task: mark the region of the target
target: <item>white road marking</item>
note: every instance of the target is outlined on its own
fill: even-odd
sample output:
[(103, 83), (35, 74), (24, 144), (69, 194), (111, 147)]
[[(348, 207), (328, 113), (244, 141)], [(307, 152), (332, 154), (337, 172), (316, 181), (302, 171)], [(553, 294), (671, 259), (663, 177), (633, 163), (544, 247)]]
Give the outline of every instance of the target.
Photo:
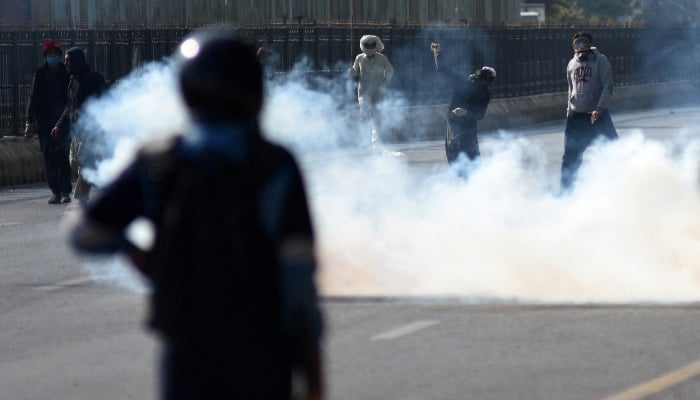
[(670, 372), (614, 395), (607, 397), (602, 400), (639, 400), (644, 399), (692, 378), (700, 374), (700, 360), (696, 361), (678, 369)]
[(370, 339), (374, 340), (390, 340), (405, 336), (415, 332), (437, 324), (440, 322), (438, 321), (432, 321), (428, 320), (426, 321), (417, 321), (413, 323), (388, 331), (375, 335)]
[(62, 281), (49, 285), (38, 286), (33, 290), (44, 291), (50, 291), (62, 289), (67, 287), (76, 286), (89, 283), (94, 280), (90, 277), (82, 277), (74, 279)]
[(6, 222), (2, 222), (0, 223), (0, 227), (11, 226), (16, 225), (20, 225), (24, 223), (22, 222), (12, 221), (8, 221)]

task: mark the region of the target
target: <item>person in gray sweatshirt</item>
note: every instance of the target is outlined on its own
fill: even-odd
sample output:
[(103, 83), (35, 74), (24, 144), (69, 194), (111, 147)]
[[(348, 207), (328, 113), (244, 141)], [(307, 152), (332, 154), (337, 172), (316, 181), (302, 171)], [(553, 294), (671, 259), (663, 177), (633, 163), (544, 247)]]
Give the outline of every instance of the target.
[(592, 45), (592, 36), (587, 32), (578, 32), (573, 37), (574, 56), (569, 62), (567, 68), (568, 95), (567, 114), (565, 133), (565, 148), (561, 168), (560, 192), (565, 193), (571, 190), (582, 161), (584, 151), (598, 138), (613, 140), (619, 138), (607, 107), (613, 88), (612, 68), (608, 58)]

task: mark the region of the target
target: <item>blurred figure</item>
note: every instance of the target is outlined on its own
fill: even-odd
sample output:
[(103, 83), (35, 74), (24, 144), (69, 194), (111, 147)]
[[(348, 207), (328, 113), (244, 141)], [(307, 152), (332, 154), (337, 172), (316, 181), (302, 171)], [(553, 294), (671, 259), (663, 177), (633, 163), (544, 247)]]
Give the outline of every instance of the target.
[(384, 50), (384, 45), (379, 37), (372, 35), (364, 35), (360, 40), (360, 48), (362, 52), (356, 56), (353, 66), (349, 70), (350, 76), (359, 80), (357, 93), (360, 111), (360, 118), (362, 129), (362, 141), (368, 129), (370, 133), (370, 141), (373, 145), (377, 142), (381, 125), (381, 118), (378, 106), (385, 96), (386, 92), (386, 87), (392, 78), (394, 72), (393, 67), (386, 56), (380, 53)]
[(485, 65), (468, 77), (454, 72), (440, 64), (439, 59), (441, 51), (441, 44), (433, 42), (430, 46), (434, 56), (436, 69), (440, 74), (448, 79), (453, 90), (447, 116), (447, 130), (445, 138), (445, 146), (447, 161), (453, 165), (458, 159), (459, 154), (465, 154), (470, 161), (476, 161), (480, 156), (480, 150), (477, 135), (477, 121), (483, 119), (491, 99), (491, 95), (489, 87), (496, 79), (496, 72), (494, 68)]
[(592, 46), (592, 35), (586, 32), (579, 32), (574, 35), (572, 44), (575, 56), (569, 61), (567, 68), (568, 95), (567, 116), (565, 131), (565, 146), (561, 169), (560, 192), (565, 193), (571, 190), (582, 161), (584, 151), (598, 138), (613, 140), (619, 138), (607, 107), (607, 103), (613, 91), (613, 79), (611, 65), (606, 56), (599, 52), (597, 48)]
[[(84, 209), (82, 220), (72, 229), (72, 244), (79, 250), (89, 252), (125, 252), (152, 285), (150, 325), (163, 340), (162, 379), (162, 399), (290, 399), (293, 393), (303, 392), (305, 399), (322, 399), (320, 339), (322, 323), (314, 280), (316, 266), (313, 231), (302, 175), (294, 158), (287, 150), (264, 139), (257, 123), (263, 102), (263, 72), (254, 49), (241, 41), (227, 36), (196, 34), (179, 46), (179, 87), (193, 122), (189, 131), (168, 141), (146, 146), (127, 169)], [(139, 250), (125, 238), (125, 228), (139, 216), (153, 222), (156, 241), (151, 249)]]
[(267, 87), (265, 88), (269, 90), (269, 86), (274, 83), (275, 77), (275, 69), (279, 61), (279, 55), (273, 50), (271, 50), (263, 46), (262, 46), (257, 49), (257, 57), (263, 68), (264, 83)]
[(102, 75), (93, 71), (87, 63), (85, 54), (82, 49), (74, 47), (65, 52), (65, 65), (71, 76), (68, 86), (68, 94), (66, 106), (59, 120), (51, 132), (51, 136), (56, 139), (70, 140), (70, 161), (72, 169), (78, 174), (75, 188), (74, 197), (83, 204), (88, 201), (91, 185), (84, 177), (82, 173), (82, 163), (80, 156), (82, 141), (71, 129), (73, 124), (77, 121), (82, 106), (88, 98), (101, 94), (106, 88), (105, 81)]
[(43, 42), (42, 49), (46, 62), (34, 73), (30, 95), (26, 110), (25, 137), (32, 137), (38, 133), (40, 146), (43, 157), (49, 187), (52, 193), (48, 201), (49, 204), (70, 203), (71, 199), (70, 194), (72, 190), (71, 177), (71, 171), (69, 163), (69, 141), (67, 137), (51, 137), (51, 131), (61, 116), (66, 104), (69, 75), (65, 65), (61, 62), (62, 50), (58, 42), (51, 40)]

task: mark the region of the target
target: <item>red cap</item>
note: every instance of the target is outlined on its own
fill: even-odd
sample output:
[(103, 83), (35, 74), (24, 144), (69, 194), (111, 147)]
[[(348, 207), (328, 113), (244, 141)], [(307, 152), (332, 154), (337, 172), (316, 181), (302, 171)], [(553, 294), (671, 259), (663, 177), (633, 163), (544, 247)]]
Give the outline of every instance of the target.
[(57, 49), (61, 52), (63, 51), (62, 50), (59, 43), (53, 40), (46, 40), (42, 45), (44, 56), (48, 50), (53, 48)]

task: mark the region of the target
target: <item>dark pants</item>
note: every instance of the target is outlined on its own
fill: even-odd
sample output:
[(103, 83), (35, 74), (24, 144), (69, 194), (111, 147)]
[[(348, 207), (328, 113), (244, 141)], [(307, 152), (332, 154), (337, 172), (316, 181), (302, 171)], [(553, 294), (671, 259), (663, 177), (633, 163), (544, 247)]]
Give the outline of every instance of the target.
[(604, 110), (595, 123), (591, 125), (591, 116), (587, 113), (572, 113), (567, 119), (565, 131), (565, 145), (564, 154), (562, 159), (560, 189), (562, 191), (567, 191), (571, 189), (576, 179), (577, 174), (582, 162), (583, 154), (588, 147), (598, 138), (604, 138), (609, 140), (613, 140), (619, 138), (608, 110)]
[(268, 349), (252, 350), (256, 345), (214, 339), (198, 341), (165, 341), (161, 367), (161, 400), (192, 400), (211, 399), (254, 400), (289, 400), (291, 396), (291, 369), (283, 359), (283, 351), (273, 352)]
[(49, 132), (41, 132), (39, 136), (41, 149), (45, 167), (48, 185), (53, 194), (58, 196), (63, 195), (69, 195), (72, 189), (71, 178), (72, 172), (69, 161), (69, 144), (64, 138), (55, 139), (51, 137)]
[(451, 164), (457, 159), (460, 153), (464, 153), (470, 161), (474, 161), (480, 157), (480, 152), (477, 134), (477, 124), (475, 120), (467, 118), (451, 117), (447, 121), (447, 129), (445, 139), (445, 149), (448, 162)]

